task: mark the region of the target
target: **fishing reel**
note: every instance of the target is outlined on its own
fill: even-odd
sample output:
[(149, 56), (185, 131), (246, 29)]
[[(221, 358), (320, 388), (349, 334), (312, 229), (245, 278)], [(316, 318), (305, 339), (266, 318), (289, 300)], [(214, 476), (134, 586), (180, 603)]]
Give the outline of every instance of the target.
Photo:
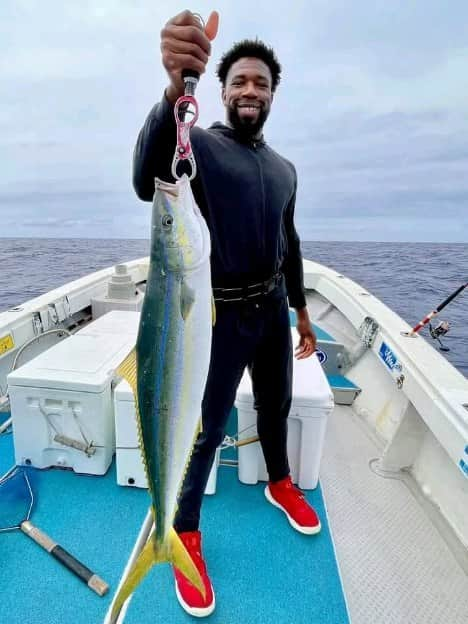
[(433, 339), (437, 340), (440, 346), (440, 350), (446, 352), (450, 350), (449, 348), (443, 345), (440, 339), (441, 336), (445, 336), (449, 331), (450, 325), (447, 321), (441, 321), (437, 326), (433, 327), (431, 323), (429, 323), (429, 330), (430, 334)]

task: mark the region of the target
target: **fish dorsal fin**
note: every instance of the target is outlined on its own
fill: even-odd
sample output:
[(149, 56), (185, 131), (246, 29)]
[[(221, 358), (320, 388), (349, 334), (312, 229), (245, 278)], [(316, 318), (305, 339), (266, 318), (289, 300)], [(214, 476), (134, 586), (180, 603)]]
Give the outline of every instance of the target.
[(135, 398), (137, 395), (137, 361), (136, 350), (134, 347), (131, 351), (118, 367), (116, 370), (116, 374), (121, 377), (124, 378), (131, 387)]
[(180, 299), (180, 306), (182, 318), (185, 320), (187, 319), (193, 306), (195, 299), (195, 291), (183, 280), (181, 284)]

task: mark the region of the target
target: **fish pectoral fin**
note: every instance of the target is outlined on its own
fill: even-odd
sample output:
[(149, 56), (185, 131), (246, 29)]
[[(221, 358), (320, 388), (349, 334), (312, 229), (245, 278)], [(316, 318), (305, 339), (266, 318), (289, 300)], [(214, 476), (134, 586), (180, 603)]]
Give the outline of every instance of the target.
[(204, 600), (206, 596), (206, 593), (202, 578), (198, 570), (177, 533), (174, 529), (171, 529), (169, 536), (169, 556), (170, 562), (198, 589)]
[(181, 313), (183, 320), (186, 320), (192, 308), (195, 301), (195, 291), (183, 280), (181, 284), (180, 299), (180, 305)]
[(215, 303), (214, 296), (212, 296), (212, 325), (214, 326), (216, 322), (216, 307)]
[(119, 615), (123, 605), (132, 594), (143, 579), (157, 561), (153, 539), (151, 538), (145, 545), (138, 558), (129, 572), (115, 599), (112, 610), (111, 617), (111, 623), (113, 624)]

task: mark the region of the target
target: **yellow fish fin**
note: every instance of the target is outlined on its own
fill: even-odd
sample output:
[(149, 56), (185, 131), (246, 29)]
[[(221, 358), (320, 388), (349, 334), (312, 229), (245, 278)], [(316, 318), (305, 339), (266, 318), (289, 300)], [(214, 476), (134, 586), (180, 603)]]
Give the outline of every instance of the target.
[(117, 595), (114, 602), (111, 615), (111, 623), (114, 624), (119, 615), (123, 605), (156, 562), (155, 558), (154, 545), (153, 539), (151, 537), (145, 545), (138, 558), (131, 569)]
[(116, 371), (117, 375), (123, 378), (128, 382), (132, 389), (135, 398), (137, 395), (137, 365), (136, 350), (134, 347), (128, 355), (118, 367)]
[(137, 359), (136, 348), (134, 347), (128, 355), (118, 367), (116, 370), (116, 374), (126, 380), (131, 387), (134, 399), (137, 434), (141, 456), (144, 467), (147, 484), (151, 494), (152, 494), (151, 481), (148, 470), (144, 449), (145, 447), (141, 427), (141, 418), (139, 410), (137, 379)]
[(160, 563), (169, 562), (180, 570), (200, 592), (204, 598), (206, 594), (203, 582), (199, 572), (192, 560), (175, 530), (171, 528), (168, 538), (159, 548), (155, 543), (154, 538), (154, 533), (152, 534), (126, 578), (115, 599), (111, 615), (111, 624), (115, 622), (125, 602), (133, 593), (142, 580), (154, 565)]
[(214, 296), (212, 296), (212, 325), (214, 326), (216, 322), (216, 307), (215, 303)]
[(201, 576), (176, 531), (172, 528), (169, 534), (169, 560), (177, 569), (181, 571), (184, 575), (198, 590), (205, 599), (206, 594), (203, 582)]

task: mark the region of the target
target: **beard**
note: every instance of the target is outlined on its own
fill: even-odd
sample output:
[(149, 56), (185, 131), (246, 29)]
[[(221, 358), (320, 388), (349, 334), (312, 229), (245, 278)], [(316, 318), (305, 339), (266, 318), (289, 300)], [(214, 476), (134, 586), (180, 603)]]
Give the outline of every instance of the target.
[(269, 113), (265, 108), (261, 108), (255, 120), (248, 117), (241, 117), (236, 106), (228, 106), (228, 119), (231, 125), (242, 138), (249, 140), (253, 138), (261, 131)]

